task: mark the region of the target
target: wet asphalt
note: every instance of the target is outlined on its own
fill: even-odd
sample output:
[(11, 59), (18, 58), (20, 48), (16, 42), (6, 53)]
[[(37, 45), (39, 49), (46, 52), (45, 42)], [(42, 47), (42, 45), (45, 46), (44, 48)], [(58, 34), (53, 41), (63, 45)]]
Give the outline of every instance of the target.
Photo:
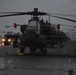
[(28, 48), (26, 48), (25, 54), (24, 56), (20, 56), (18, 55), (19, 51), (19, 50), (17, 47), (16, 49), (11, 46), (13, 45), (8, 46), (4, 46), (0, 45), (0, 75), (68, 75), (68, 72), (71, 68), (73, 71), (73, 75), (76, 75), (76, 54), (75, 56), (76, 52), (76, 42), (72, 42), (68, 43), (68, 41), (65, 45), (65, 47), (63, 48), (55, 47), (57, 48), (51, 48), (47, 49), (48, 53), (45, 57), (42, 53), (36, 52), (36, 53), (31, 55)]

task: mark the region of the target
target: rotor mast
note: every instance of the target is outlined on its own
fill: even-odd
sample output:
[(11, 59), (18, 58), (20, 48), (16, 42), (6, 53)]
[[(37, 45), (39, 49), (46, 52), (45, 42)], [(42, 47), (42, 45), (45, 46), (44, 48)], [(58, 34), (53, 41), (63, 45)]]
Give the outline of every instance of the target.
[[(38, 21), (39, 20), (38, 15), (39, 14), (33, 14), (33, 20), (37, 20)], [(34, 8), (34, 13), (37, 13), (38, 12), (38, 8)]]

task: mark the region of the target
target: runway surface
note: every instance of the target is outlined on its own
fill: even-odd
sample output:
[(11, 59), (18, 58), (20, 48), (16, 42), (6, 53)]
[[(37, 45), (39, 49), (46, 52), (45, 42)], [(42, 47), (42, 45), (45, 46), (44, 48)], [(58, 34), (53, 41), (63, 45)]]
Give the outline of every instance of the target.
[(19, 50), (17, 47), (16, 49), (11, 46), (4, 46), (0, 45), (0, 75), (68, 75), (68, 72), (71, 68), (73, 71), (73, 75), (76, 75), (76, 42), (74, 41), (70, 42), (68, 42), (66, 43), (64, 48), (55, 47), (54, 49), (52, 48), (48, 48), (47, 51), (48, 53), (45, 57), (42, 53), (36, 52), (35, 54), (31, 55), (28, 48), (26, 48), (25, 55), (23, 56), (19, 56), (18, 54)]

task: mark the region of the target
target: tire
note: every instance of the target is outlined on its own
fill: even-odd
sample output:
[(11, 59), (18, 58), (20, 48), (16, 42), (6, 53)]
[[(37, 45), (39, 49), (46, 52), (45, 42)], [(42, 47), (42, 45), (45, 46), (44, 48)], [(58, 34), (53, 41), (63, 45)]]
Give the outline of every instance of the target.
[(24, 53), (25, 49), (25, 46), (24, 45), (20, 45), (20, 53)]

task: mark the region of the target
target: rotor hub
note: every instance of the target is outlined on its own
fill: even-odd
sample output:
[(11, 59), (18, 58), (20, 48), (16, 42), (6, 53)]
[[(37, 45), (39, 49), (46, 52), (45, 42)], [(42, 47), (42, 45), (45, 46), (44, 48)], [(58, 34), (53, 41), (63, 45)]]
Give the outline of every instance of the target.
[(34, 8), (34, 12), (38, 12), (38, 8)]

